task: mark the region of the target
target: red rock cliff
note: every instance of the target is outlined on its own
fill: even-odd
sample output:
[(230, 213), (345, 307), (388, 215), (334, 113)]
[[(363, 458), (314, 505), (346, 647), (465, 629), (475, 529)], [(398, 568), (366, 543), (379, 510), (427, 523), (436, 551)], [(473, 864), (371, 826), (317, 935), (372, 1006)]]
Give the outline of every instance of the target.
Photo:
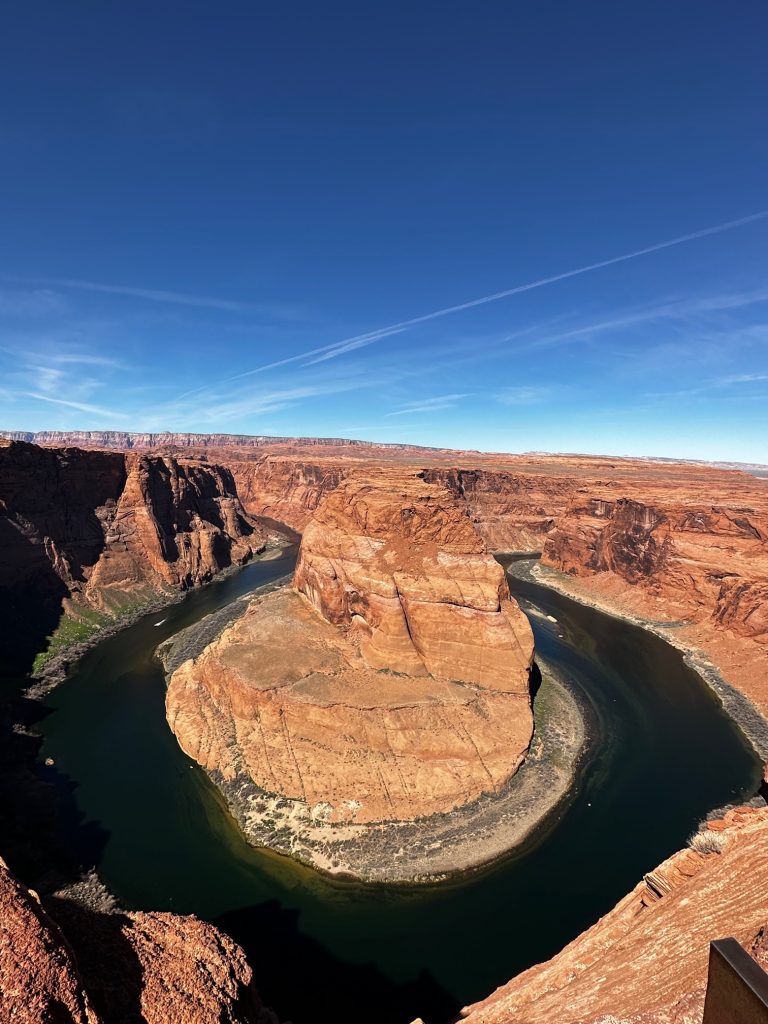
[(166, 701), (168, 719), (183, 748), (201, 764), (228, 782), (251, 780), (265, 793), (284, 795), (297, 803), (290, 823), (408, 821), (466, 804), (486, 792), (497, 792), (516, 771), (530, 743), (532, 727), (528, 681), (534, 643), (527, 619), (510, 597), (503, 570), (487, 552), (466, 511), (449, 491), (399, 470), (346, 480), (326, 497), (304, 533), (293, 589), (255, 599), (247, 611), (200, 654), (180, 665), (170, 678)]
[(488, 554), (484, 542), (473, 527), (465, 507), (446, 489), (402, 472), (390, 471), (364, 478), (356, 476), (330, 492), (305, 530), (293, 584), (330, 623), (351, 625), (361, 634), (360, 650), (368, 666), (416, 675), (429, 674), (526, 694), (533, 649), (530, 628), (524, 615), (511, 599), (503, 570)]
[(91, 612), (110, 617), (153, 597), (198, 585), (228, 566), (241, 563), (264, 545), (264, 531), (245, 513), (239, 501), (230, 471), (221, 467), (138, 453), (87, 451), (74, 448), (44, 449), (24, 442), (0, 445), (0, 605), (7, 628), (2, 631), (9, 650), (1, 652), (24, 670), (59, 623), (63, 610), (89, 628), (96, 622)]

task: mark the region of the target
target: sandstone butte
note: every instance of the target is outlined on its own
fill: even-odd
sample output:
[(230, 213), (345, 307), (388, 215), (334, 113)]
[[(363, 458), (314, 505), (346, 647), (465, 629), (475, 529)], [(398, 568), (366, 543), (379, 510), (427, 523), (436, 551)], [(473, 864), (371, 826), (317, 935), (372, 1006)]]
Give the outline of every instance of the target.
[(275, 1018), (261, 1007), (252, 985), (252, 972), (240, 947), (214, 927), (194, 918), (164, 913), (97, 913), (59, 899), (49, 913), (35, 894), (19, 883), (0, 860), (0, 1021), (16, 1024), (123, 1024), (131, 1019), (151, 1024), (200, 1024), (215, 1021), (225, 1024), (267, 1024)]
[(510, 597), (504, 573), (450, 492), (413, 474), (383, 470), (345, 481), (328, 494), (305, 531), (292, 588), (261, 597), (197, 657), (186, 661), (171, 675), (167, 695), (167, 717), (183, 748), (209, 771), (229, 780), (246, 777), (266, 794), (279, 794), (297, 803), (314, 821), (342, 822), (408, 821), (456, 807), (501, 787), (519, 767), (533, 734), (528, 684), (534, 644), (528, 620)]

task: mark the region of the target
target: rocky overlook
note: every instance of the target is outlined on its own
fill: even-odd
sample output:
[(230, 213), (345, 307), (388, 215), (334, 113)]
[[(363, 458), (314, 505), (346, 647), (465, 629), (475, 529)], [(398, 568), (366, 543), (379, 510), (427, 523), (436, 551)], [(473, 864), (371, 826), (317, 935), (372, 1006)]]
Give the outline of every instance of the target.
[(522, 973), (483, 1001), (465, 1009), (461, 1017), (471, 1024), (598, 1024), (614, 1020), (635, 1024), (686, 1024), (701, 1021), (707, 974), (708, 943), (713, 939), (734, 935), (764, 966), (768, 960), (766, 945), (766, 924), (768, 920), (768, 809), (739, 808), (712, 822), (692, 840), (692, 847), (677, 853), (643, 877), (636, 887), (610, 912), (548, 962)]
[(267, 1024), (275, 1019), (262, 1010), (252, 985), (252, 972), (239, 946), (212, 926), (193, 918), (164, 913), (106, 913), (89, 910), (59, 898), (46, 910), (35, 893), (19, 883), (0, 860), (0, 1020), (20, 1024), (121, 1024), (134, 1019), (150, 1024), (199, 1024), (213, 1020), (228, 1024)]

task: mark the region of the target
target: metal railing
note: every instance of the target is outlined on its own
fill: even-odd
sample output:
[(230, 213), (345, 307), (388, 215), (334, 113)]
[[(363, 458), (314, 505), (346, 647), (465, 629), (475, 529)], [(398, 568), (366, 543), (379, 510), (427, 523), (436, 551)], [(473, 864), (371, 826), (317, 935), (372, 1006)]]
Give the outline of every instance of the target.
[(709, 970), (703, 1020), (702, 1024), (768, 1024), (768, 974), (743, 948), (734, 937), (711, 941), (710, 947)]

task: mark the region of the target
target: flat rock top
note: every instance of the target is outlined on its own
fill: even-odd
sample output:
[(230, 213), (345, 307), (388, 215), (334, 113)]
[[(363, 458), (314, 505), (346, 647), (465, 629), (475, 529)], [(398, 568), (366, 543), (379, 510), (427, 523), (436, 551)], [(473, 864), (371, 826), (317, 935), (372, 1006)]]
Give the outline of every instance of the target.
[(273, 690), (290, 687), (292, 698), (310, 703), (366, 708), (402, 707), (435, 702), (470, 703), (475, 697), (474, 690), (456, 682), (427, 676), (416, 679), (398, 674), (371, 670), (365, 665), (353, 641), (342, 631), (323, 620), (298, 593), (285, 588), (254, 601), (243, 617), (229, 627), (202, 657), (217, 660), (222, 667), (236, 674), (240, 685), (257, 690)]

